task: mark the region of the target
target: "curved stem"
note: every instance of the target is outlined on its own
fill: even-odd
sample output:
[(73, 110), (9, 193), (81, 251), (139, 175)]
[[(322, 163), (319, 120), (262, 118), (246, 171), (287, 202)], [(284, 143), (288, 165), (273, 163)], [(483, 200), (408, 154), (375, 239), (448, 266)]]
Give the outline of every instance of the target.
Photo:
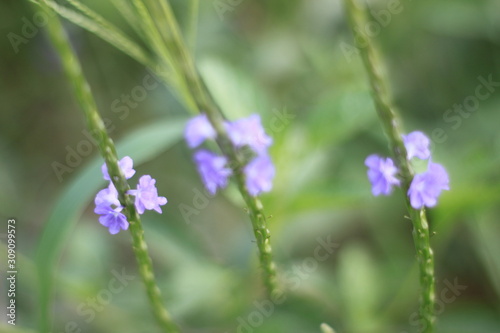
[(390, 94), (383, 77), (383, 67), (378, 58), (377, 51), (369, 38), (361, 33), (367, 22), (365, 10), (354, 0), (345, 0), (349, 21), (353, 34), (360, 33), (355, 40), (368, 75), (372, 90), (372, 94), (378, 115), (383, 126), (401, 174), (403, 192), (408, 211), (413, 225), (413, 237), (419, 266), (421, 291), (420, 296), (420, 306), (419, 313), (423, 324), (422, 333), (433, 333), (435, 317), (434, 313), (435, 293), (434, 261), (433, 252), (430, 245), (429, 228), (425, 210), (416, 210), (411, 207), (409, 198), (407, 194), (413, 177), (413, 173), (402, 138), (399, 118), (392, 104)]
[[(250, 195), (245, 185), (245, 177), (243, 171), (243, 158), (240, 153), (233, 148), (225, 130), (223, 115), (207, 88), (196, 68), (194, 61), (182, 37), (179, 26), (168, 1), (164, 0), (144, 0), (153, 10), (153, 15), (159, 15), (157, 22), (161, 19), (167, 27), (158, 27), (169, 54), (164, 55), (174, 67), (175, 72), (182, 75), (182, 85), (177, 89), (187, 89), (179, 94), (183, 96), (188, 96), (187, 105), (194, 101), (197, 110), (205, 113), (218, 134), (217, 142), (221, 150), (228, 158), (239, 190), (248, 208), (259, 252), (259, 258), (263, 273), (264, 284), (267, 292), (270, 296), (277, 292), (278, 287), (276, 275), (276, 267), (272, 258), (272, 250), (268, 225), (260, 200)], [(152, 35), (158, 35), (158, 32), (148, 32)], [(143, 0), (134, 0), (134, 1), (142, 4)], [(152, 21), (151, 17), (145, 19)], [(144, 11), (141, 15), (147, 15)]]
[[(136, 211), (132, 200), (127, 192), (130, 188), (118, 165), (116, 150), (112, 140), (108, 135), (97, 108), (89, 86), (83, 74), (79, 61), (71, 47), (63, 28), (58, 18), (54, 16), (49, 21), (47, 27), (50, 38), (60, 56), (64, 70), (73, 87), (79, 104), (84, 114), (87, 125), (98, 144), (98, 148), (106, 163), (111, 179), (119, 194), (119, 200), (125, 208), (129, 223), (133, 242), (133, 249), (137, 260), (139, 272), (144, 283), (150, 304), (157, 320), (164, 332), (179, 332), (176, 326), (172, 321), (169, 314), (163, 306), (160, 292), (154, 276), (151, 258), (149, 256), (140, 218)], [(42, 327), (42, 331), (48, 331), (46, 327)], [(46, 320), (44, 325), (48, 326), (47, 318)]]

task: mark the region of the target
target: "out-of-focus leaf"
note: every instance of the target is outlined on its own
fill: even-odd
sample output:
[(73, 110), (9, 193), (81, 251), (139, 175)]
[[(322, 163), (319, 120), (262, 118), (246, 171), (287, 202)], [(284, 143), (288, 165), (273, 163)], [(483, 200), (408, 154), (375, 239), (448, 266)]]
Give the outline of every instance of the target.
[(339, 281), (339, 286), (343, 302), (344, 314), (348, 319), (351, 326), (349, 331), (356, 332), (362, 332), (375, 331), (378, 324), (376, 313), (378, 294), (378, 287), (377, 276), (373, 260), (369, 256), (365, 247), (358, 244), (350, 244), (345, 246), (340, 250)]
[(245, 73), (237, 71), (226, 64), (211, 58), (205, 58), (197, 64), (205, 81), (211, 83), (207, 86), (215, 99), (222, 109), (225, 115), (231, 120), (233, 120), (247, 116), (253, 113), (258, 113), (264, 110), (270, 110), (267, 103), (265, 95), (251, 80)]
[(500, 297), (500, 258), (498, 255), (500, 252), (500, 244), (498, 237), (500, 234), (500, 226), (494, 218), (487, 218), (483, 216), (478, 216), (475, 222), (470, 221), (470, 230), (477, 245), (475, 248), (478, 253), (488, 274), (490, 280), (498, 296)]
[(316, 130), (311, 132), (313, 141), (318, 144), (334, 146), (365, 129), (377, 119), (372, 98), (368, 90), (349, 90), (324, 96), (318, 103), (316, 107), (312, 110), (310, 120), (308, 125)]
[(432, 2), (428, 3), (424, 10), (420, 11), (421, 19), (425, 28), (431, 30), (435, 33), (445, 34), (458, 37), (486, 37), (489, 33), (485, 21), (487, 17), (486, 12), (481, 10), (477, 3), (465, 1), (441, 1), (439, 2)]
[(497, 333), (500, 323), (498, 312), (491, 311), (486, 307), (479, 304), (471, 304), (452, 311), (445, 311), (442, 316), (440, 316), (437, 322), (436, 332), (449, 333), (467, 333), (471, 332), (492, 333)]

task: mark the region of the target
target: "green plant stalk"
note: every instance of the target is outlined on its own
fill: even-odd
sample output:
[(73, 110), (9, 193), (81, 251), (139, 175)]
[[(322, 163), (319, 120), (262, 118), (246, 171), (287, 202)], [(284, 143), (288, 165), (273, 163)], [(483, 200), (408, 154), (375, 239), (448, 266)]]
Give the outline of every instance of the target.
[[(434, 262), (433, 252), (430, 245), (429, 227), (426, 216), (425, 209), (417, 210), (412, 208), (407, 193), (414, 175), (410, 164), (407, 158), (407, 153), (402, 138), (399, 118), (392, 104), (391, 97), (383, 76), (383, 67), (375, 47), (369, 37), (362, 35), (357, 36), (362, 39), (362, 46), (357, 39), (356, 43), (368, 75), (377, 112), (389, 140), (390, 146), (400, 170), (403, 193), (413, 227), (413, 237), (419, 266), (421, 291), (420, 296), (420, 307), (419, 312), (423, 327), (422, 332), (429, 333), (434, 331), (435, 314), (434, 316), (435, 291)], [(353, 34), (363, 31), (362, 27), (368, 22), (364, 8), (358, 4), (356, 0), (345, 0), (350, 26)]]
[[(111, 179), (119, 194), (119, 199), (125, 209), (130, 225), (130, 231), (132, 236), (134, 253), (136, 257), (140, 274), (146, 288), (147, 293), (154, 315), (164, 332), (178, 332), (177, 326), (172, 321), (169, 314), (163, 306), (160, 291), (157, 286), (153, 271), (152, 262), (148, 252), (147, 245), (144, 239), (144, 233), (140, 219), (133, 202), (127, 192), (130, 188), (118, 165), (118, 161), (114, 143), (108, 135), (103, 122), (99, 114), (89, 86), (83, 74), (78, 59), (73, 51), (63, 28), (58, 18), (54, 16), (49, 21), (47, 25), (49, 36), (61, 59), (63, 67), (72, 85), (79, 104), (83, 111), (86, 120), (87, 126), (98, 143), (98, 148), (106, 163)], [(42, 320), (43, 324), (41, 328), (44, 333), (49, 331), (48, 318)]]
[(189, 0), (189, 13), (187, 31), (187, 36), (188, 44), (190, 48), (194, 52), (196, 46), (197, 24), (199, 9), (200, 3), (199, 5), (199, 0)]
[[(168, 60), (175, 68), (175, 72), (181, 74), (183, 83), (181, 88), (188, 89), (180, 95), (189, 96), (188, 103), (194, 101), (196, 108), (199, 112), (205, 112), (218, 135), (217, 142), (222, 151), (228, 158), (239, 190), (247, 206), (258, 248), (260, 264), (263, 272), (263, 280), (269, 297), (279, 291), (277, 280), (276, 267), (272, 257), (271, 237), (266, 217), (263, 211), (263, 206), (259, 199), (250, 195), (245, 185), (244, 167), (243, 158), (239, 152), (234, 149), (227, 135), (224, 125), (224, 117), (209, 92), (197, 70), (192, 57), (186, 46), (181, 34), (180, 29), (169, 3), (167, 0), (144, 0), (150, 7), (149, 12), (153, 12), (156, 19), (151, 18), (142, 18), (148, 21), (164, 21), (167, 27), (157, 26), (168, 51)], [(146, 32), (146, 34), (157, 36), (158, 32)], [(143, 0), (133, 0), (138, 3)], [(163, 54), (157, 54), (160, 58)], [(145, 15), (144, 11), (140, 14)]]
[(168, 44), (172, 46), (174, 58), (180, 66), (186, 78), (187, 84), (200, 112), (204, 111), (218, 134), (217, 142), (222, 151), (229, 159), (238, 188), (248, 208), (249, 216), (251, 221), (259, 252), (259, 257), (261, 268), (263, 272), (263, 279), (268, 295), (271, 296), (279, 291), (277, 280), (276, 267), (272, 257), (271, 235), (261, 201), (256, 197), (251, 196), (246, 187), (245, 182), (243, 157), (234, 149), (226, 132), (224, 124), (224, 118), (222, 113), (216, 104), (199, 74), (195, 66), (194, 61), (189, 52), (182, 38), (179, 27), (171, 8), (167, 0), (159, 0), (162, 8), (167, 18), (171, 39)]

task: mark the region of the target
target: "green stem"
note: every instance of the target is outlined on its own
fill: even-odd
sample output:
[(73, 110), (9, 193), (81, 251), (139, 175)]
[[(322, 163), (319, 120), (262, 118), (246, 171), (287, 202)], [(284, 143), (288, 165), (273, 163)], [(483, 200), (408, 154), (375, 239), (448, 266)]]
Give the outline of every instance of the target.
[[(260, 200), (250, 195), (245, 185), (245, 177), (243, 172), (244, 160), (240, 153), (233, 147), (226, 133), (224, 123), (224, 117), (208, 90), (197, 70), (192, 57), (185, 44), (173, 12), (167, 0), (145, 0), (151, 7), (149, 11), (157, 16), (156, 23), (161, 19), (165, 23), (166, 27), (159, 26), (163, 40), (168, 51), (168, 62), (174, 66), (174, 71), (182, 75), (182, 85), (177, 89), (187, 89), (179, 94), (188, 98), (187, 104), (194, 102), (197, 111), (206, 113), (208, 118), (218, 134), (217, 142), (222, 151), (228, 158), (239, 190), (248, 208), (259, 252), (260, 263), (263, 271), (263, 279), (266, 290), (270, 296), (279, 291), (276, 276), (276, 266), (273, 261), (268, 224)], [(157, 36), (159, 32), (145, 32), (150, 35)], [(146, 21), (152, 21), (151, 17), (146, 17)], [(142, 4), (142, 0), (134, 0), (134, 1)], [(145, 15), (144, 10), (140, 15)], [(162, 52), (157, 56), (162, 57)]]
[[(144, 239), (144, 233), (140, 219), (133, 202), (127, 192), (130, 188), (118, 165), (118, 161), (114, 143), (107, 133), (103, 121), (99, 114), (89, 86), (83, 74), (79, 61), (71, 47), (64, 30), (58, 18), (54, 16), (47, 25), (49, 36), (60, 56), (63, 67), (72, 85), (79, 104), (83, 111), (87, 125), (98, 144), (98, 148), (106, 163), (111, 179), (119, 194), (119, 200), (125, 208), (129, 223), (133, 242), (133, 250), (137, 260), (139, 272), (144, 283), (153, 312), (164, 332), (179, 332), (176, 326), (172, 321), (170, 316), (163, 306), (160, 291), (156, 283), (153, 271), (152, 262), (149, 256), (146, 243)], [(46, 318), (41, 331), (48, 331), (48, 321)], [(49, 11), (49, 7), (39, 4)]]
[(356, 0), (345, 0), (347, 11), (352, 33), (361, 32), (356, 40), (359, 51), (368, 75), (377, 112), (389, 141), (401, 174), (403, 192), (408, 210), (413, 226), (413, 237), (419, 266), (421, 291), (420, 296), (420, 317), (423, 322), (423, 333), (433, 333), (435, 317), (434, 313), (435, 293), (434, 261), (433, 252), (430, 245), (429, 228), (425, 210), (416, 210), (411, 207), (409, 198), (407, 194), (413, 177), (413, 173), (402, 138), (399, 118), (392, 104), (391, 97), (383, 76), (383, 66), (378, 57), (377, 51), (369, 37), (361, 34), (368, 21), (363, 7), (358, 4)]
[(194, 52), (196, 44), (197, 34), (197, 26), (199, 10), (199, 0), (189, 0), (189, 11), (187, 33), (189, 45), (191, 49)]

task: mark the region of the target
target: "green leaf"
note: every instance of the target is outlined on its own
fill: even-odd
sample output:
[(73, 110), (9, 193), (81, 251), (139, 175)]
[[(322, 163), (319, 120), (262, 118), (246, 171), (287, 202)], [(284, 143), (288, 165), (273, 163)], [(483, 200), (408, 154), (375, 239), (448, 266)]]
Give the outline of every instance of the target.
[(311, 116), (309, 119), (309, 128), (316, 129), (311, 133), (315, 142), (320, 145), (335, 146), (357, 134), (361, 131), (366, 129), (377, 120), (373, 102), (369, 90), (352, 89), (343, 91), (333, 94), (329, 94), (322, 96), (317, 105), (311, 112)]
[(372, 332), (377, 331), (378, 321), (376, 314), (378, 295), (378, 285), (377, 270), (368, 250), (365, 246), (358, 243), (352, 243), (342, 248), (339, 257), (339, 287), (341, 292), (344, 315), (352, 325), (348, 331), (357, 332)]
[(483, 212), (479, 213), (477, 217), (468, 221), (470, 232), (477, 245), (475, 249), (483, 264), (495, 292), (500, 298), (500, 257), (496, 254), (500, 253), (500, 244), (498, 241), (498, 235), (500, 235), (500, 226), (497, 222), (495, 216), (485, 216), (484, 209)]
[[(65, 189), (61, 194), (44, 226), (43, 233), (36, 254), (36, 261), (40, 284), (40, 308), (46, 310), (49, 306), (55, 268), (64, 248), (64, 243), (70, 233), (75, 226), (78, 218), (100, 188), (105, 186), (100, 169), (103, 162), (102, 157), (95, 157), (91, 162), (87, 164)], [(116, 145), (119, 158), (128, 155), (132, 157), (136, 166), (146, 162), (150, 160), (169, 148), (181, 139), (184, 126), (186, 119), (180, 119), (159, 121), (144, 127), (131, 133)]]
[(205, 58), (197, 63), (200, 72), (205, 82), (210, 82), (208, 88), (225, 115), (228, 115), (229, 120), (233, 120), (248, 116), (256, 112), (270, 110), (265, 93), (256, 85), (247, 74), (237, 70), (224, 63), (213, 58)]

